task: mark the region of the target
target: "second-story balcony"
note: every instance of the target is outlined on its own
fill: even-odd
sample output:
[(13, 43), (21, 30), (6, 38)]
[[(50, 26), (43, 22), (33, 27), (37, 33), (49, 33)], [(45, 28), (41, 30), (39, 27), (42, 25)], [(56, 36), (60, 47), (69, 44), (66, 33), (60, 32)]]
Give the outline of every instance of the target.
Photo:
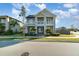
[(44, 25), (44, 17), (37, 17), (37, 25)]
[(35, 25), (35, 19), (28, 19), (27, 21), (27, 25)]
[(54, 24), (53, 17), (46, 17), (46, 25), (53, 25)]
[(42, 21), (38, 21), (37, 24), (44, 24), (44, 21), (40, 22)]
[(27, 22), (27, 25), (35, 25), (35, 22)]

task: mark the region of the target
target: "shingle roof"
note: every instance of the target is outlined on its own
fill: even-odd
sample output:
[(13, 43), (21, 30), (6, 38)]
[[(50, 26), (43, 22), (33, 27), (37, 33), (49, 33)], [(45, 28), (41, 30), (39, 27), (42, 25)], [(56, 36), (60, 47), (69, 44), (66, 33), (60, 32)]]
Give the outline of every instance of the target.
[(29, 15), (25, 18), (32, 18), (36, 16), (33, 15)]
[(22, 22), (10, 16), (5, 15), (1, 15), (3, 16), (0, 16), (0, 18), (4, 18), (7, 17), (15, 19), (17, 21), (22, 23)]

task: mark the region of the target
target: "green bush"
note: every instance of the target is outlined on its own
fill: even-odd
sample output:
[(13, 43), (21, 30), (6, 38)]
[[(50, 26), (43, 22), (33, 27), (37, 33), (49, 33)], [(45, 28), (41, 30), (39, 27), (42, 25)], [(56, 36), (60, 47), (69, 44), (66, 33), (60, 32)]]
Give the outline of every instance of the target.
[(59, 36), (61, 34), (57, 33), (52, 33), (54, 34), (47, 34), (44, 36)]
[(46, 29), (46, 33), (51, 33), (51, 30), (50, 29)]
[(59, 36), (61, 34), (57, 33), (54, 33), (50, 35), (54, 36)]
[(13, 35), (15, 33), (11, 30), (6, 31), (4, 34), (7, 35)]
[(36, 34), (34, 33), (26, 33), (25, 36), (36, 36)]
[(49, 34), (45, 34), (45, 36), (52, 36)]

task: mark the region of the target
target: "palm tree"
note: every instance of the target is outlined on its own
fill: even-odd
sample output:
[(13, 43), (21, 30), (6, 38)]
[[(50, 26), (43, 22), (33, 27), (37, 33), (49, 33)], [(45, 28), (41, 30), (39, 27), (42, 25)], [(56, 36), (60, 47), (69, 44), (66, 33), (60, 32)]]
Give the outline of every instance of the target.
[(25, 37), (24, 28), (25, 30), (25, 24), (26, 14), (26, 10), (24, 6), (25, 5), (22, 5), (21, 10), (19, 11), (21, 11), (19, 15), (20, 16), (22, 17), (22, 20), (24, 24), (23, 29), (23, 33)]

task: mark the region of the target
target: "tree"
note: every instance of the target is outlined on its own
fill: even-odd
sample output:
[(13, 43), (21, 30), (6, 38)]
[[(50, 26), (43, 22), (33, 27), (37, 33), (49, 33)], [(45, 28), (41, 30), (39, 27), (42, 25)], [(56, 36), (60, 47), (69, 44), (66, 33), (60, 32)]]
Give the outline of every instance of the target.
[(5, 27), (1, 22), (0, 24), (0, 33), (4, 32), (5, 28)]
[(23, 33), (25, 37), (24, 28), (25, 30), (25, 24), (26, 14), (26, 10), (24, 6), (25, 5), (22, 5), (21, 10), (19, 11), (21, 11), (19, 15), (20, 16), (22, 17), (22, 20), (24, 24), (23, 27)]
[(11, 20), (10, 22), (10, 26), (13, 27), (19, 24), (18, 23), (16, 20)]
[(70, 32), (66, 27), (62, 27), (58, 29), (57, 32), (61, 34), (70, 34)]
[(78, 28), (77, 28), (73, 25), (72, 24), (70, 29), (69, 27), (69, 31), (75, 31), (75, 32), (79, 30)]

